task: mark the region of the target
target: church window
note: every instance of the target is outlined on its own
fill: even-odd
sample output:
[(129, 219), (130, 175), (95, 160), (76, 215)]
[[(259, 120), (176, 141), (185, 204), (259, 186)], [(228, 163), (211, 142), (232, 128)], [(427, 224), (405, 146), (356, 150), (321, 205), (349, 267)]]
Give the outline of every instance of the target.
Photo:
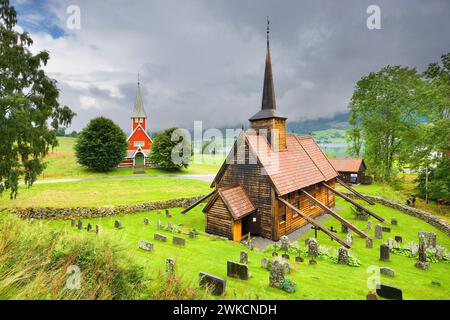
[(143, 147), (144, 146), (144, 142), (142, 141), (135, 141), (134, 144), (135, 147)]

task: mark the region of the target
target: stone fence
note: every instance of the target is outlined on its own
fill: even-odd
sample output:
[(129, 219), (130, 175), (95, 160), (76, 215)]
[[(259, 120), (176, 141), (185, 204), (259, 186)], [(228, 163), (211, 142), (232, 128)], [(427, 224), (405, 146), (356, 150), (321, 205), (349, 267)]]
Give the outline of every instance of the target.
[(69, 219), (86, 218), (105, 217), (120, 214), (126, 214), (142, 212), (153, 210), (181, 207), (186, 208), (204, 196), (195, 196), (197, 197), (175, 199), (164, 201), (150, 202), (146, 203), (125, 205), (111, 206), (87, 207), (60, 208), (46, 207), (13, 208), (9, 211), (21, 218), (26, 219), (34, 218), (35, 219)]
[[(420, 219), (432, 225), (445, 233), (450, 237), (450, 223), (434, 215), (422, 210), (418, 209), (389, 200), (376, 196), (364, 194), (364, 196), (373, 201), (394, 209), (398, 210), (402, 212)], [(352, 193), (345, 193), (348, 197), (353, 198), (358, 198)]]

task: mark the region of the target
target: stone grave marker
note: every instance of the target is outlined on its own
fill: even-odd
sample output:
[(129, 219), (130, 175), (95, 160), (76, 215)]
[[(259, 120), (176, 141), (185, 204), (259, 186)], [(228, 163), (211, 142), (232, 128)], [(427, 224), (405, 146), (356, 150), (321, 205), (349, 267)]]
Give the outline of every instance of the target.
[(382, 229), (383, 232), (391, 232), (391, 229), (389, 227), (383, 226)]
[(418, 251), (418, 244), (416, 242), (412, 242), (411, 245), (411, 253), (413, 256), (417, 255)]
[(153, 251), (153, 244), (151, 242), (143, 241), (145, 240), (140, 240), (139, 243), (139, 248), (146, 251)]
[(338, 249), (338, 263), (341, 264), (347, 265), (348, 263), (349, 256), (348, 254), (348, 250), (346, 248), (342, 247)]
[(348, 233), (347, 236), (347, 243), (350, 243), (348, 244), (353, 245), (353, 235), (350, 233)]
[(427, 247), (435, 248), (436, 246), (436, 237), (437, 239), (436, 233), (432, 232), (429, 232), (428, 235)]
[(375, 224), (375, 238), (378, 239), (382, 239), (382, 234), (383, 230), (381, 225), (377, 224), (376, 226)]
[(262, 258), (261, 261), (261, 268), (266, 269), (268, 268), (268, 259), (266, 258)]
[(180, 246), (185, 246), (186, 241), (185, 240), (185, 239), (180, 237), (174, 236), (173, 237), (173, 244)]
[(272, 252), (272, 257), (277, 257), (278, 255), (278, 253), (276, 252)]
[(96, 234), (100, 234), (101, 230), (101, 229), (100, 225), (97, 224), (95, 228), (95, 232)]
[(77, 227), (79, 230), (83, 229), (83, 225), (82, 220), (78, 220)]
[(194, 231), (190, 231), (189, 234), (189, 238), (194, 239), (196, 238), (196, 233)]
[(167, 209), (165, 209), (165, 214), (167, 218), (171, 218), (172, 216), (169, 212), (169, 210)]
[(366, 300), (378, 300), (376, 293), (373, 292), (369, 292), (366, 296)]
[(395, 236), (395, 238), (394, 238), (397, 243), (402, 243), (402, 237), (400, 236)]
[(366, 230), (371, 230), (372, 228), (372, 222), (370, 221), (368, 221), (366, 225)]
[(248, 253), (244, 251), (241, 251), (240, 254), (240, 263), (247, 264), (248, 264)]
[(31, 218), (30, 221), (29, 221), (32, 226), (34, 223), (34, 218)]
[(318, 253), (318, 244), (317, 240), (313, 238), (309, 238), (308, 243), (308, 251), (309, 255), (313, 257), (317, 257)]
[(273, 260), (271, 264), (270, 272), (269, 277), (269, 286), (277, 288), (281, 288), (284, 281), (284, 268), (281, 263), (277, 260)]
[(285, 261), (282, 261), (281, 264), (283, 268), (283, 270), (285, 274), (289, 274), (291, 271), (290, 265), (289, 262)]
[(165, 242), (167, 241), (167, 237), (164, 235), (157, 233), (154, 234), (154, 239), (160, 241)]
[(344, 224), (341, 224), (341, 232), (344, 233), (348, 233), (348, 226)]
[(166, 273), (170, 275), (173, 275), (175, 272), (175, 260), (172, 258), (167, 258), (166, 261)]
[(231, 261), (227, 261), (227, 276), (240, 279), (243, 280), (248, 280), (249, 276), (248, 267), (246, 264), (239, 263)]
[(390, 262), (390, 258), (389, 253), (390, 253), (389, 248), (387, 245), (383, 244), (381, 245), (380, 246), (380, 259), (381, 261)]
[(304, 261), (304, 259), (302, 257), (298, 256), (296, 258), (295, 256), (295, 261), (300, 263)]
[(391, 221), (391, 225), (397, 226), (398, 224), (398, 223), (397, 219), (392, 219)]
[(120, 229), (122, 228), (122, 224), (121, 224), (120, 220), (115, 220), (114, 226), (116, 229)]
[(286, 260), (289, 260), (290, 258), (289, 254), (282, 254), (282, 258)]
[(174, 230), (173, 224), (170, 222), (168, 222), (167, 230), (171, 232)]
[(157, 229), (160, 230), (162, 229), (161, 219), (160, 221), (158, 218), (157, 223)]
[(380, 274), (381, 274), (391, 277), (395, 277), (395, 273), (394, 269), (387, 267), (380, 267)]
[(76, 221), (73, 219), (71, 219), (71, 227), (75, 227), (76, 225)]
[(92, 230), (92, 225), (93, 224), (89, 223), (88, 222), (86, 230), (89, 232)]
[(387, 240), (387, 244), (389, 248), (389, 250), (393, 250), (394, 244), (394, 240), (392, 238), (388, 238)]
[(221, 278), (217, 276), (204, 272), (200, 272), (199, 275), (199, 279), (200, 277), (199, 283), (201, 288), (208, 288), (213, 295), (222, 295), (225, 293), (226, 287), (226, 279)]
[(286, 252), (287, 251), (289, 250), (289, 238), (285, 235), (284, 235), (280, 237), (281, 247), (282, 250)]
[(146, 225), (146, 227), (149, 223), (149, 219), (147, 217), (145, 218), (144, 219), (144, 225)]
[(376, 290), (377, 294), (381, 297), (388, 299), (395, 300), (402, 300), (402, 291), (400, 288), (388, 285), (382, 284), (378, 284)]
[(426, 247), (425, 240), (425, 236), (421, 235), (419, 239), (418, 258), (418, 260), (415, 265), (418, 268), (424, 270), (429, 270), (430, 266), (428, 262), (427, 263)]
[(373, 239), (369, 237), (367, 237), (366, 240), (366, 248), (373, 248)]
[(440, 261), (444, 260), (443, 259), (443, 247), (439, 245), (437, 246), (436, 247), (436, 258)]

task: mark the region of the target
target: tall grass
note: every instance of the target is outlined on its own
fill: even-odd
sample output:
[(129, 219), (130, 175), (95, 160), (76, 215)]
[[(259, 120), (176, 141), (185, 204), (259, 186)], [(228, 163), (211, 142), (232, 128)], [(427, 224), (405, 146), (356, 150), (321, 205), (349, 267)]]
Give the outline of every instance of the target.
[[(173, 278), (157, 277), (153, 280), (145, 275), (143, 267), (133, 262), (122, 245), (103, 238), (86, 238), (60, 231), (52, 231), (46, 227), (40, 227), (37, 221), (33, 227), (27, 222), (5, 213), (0, 213), (0, 299), (150, 299), (169, 299), (198, 298), (197, 293), (187, 285), (183, 283), (173, 283)], [(73, 264), (80, 269), (80, 287), (72, 290), (66, 283), (73, 276), (67, 272)]]

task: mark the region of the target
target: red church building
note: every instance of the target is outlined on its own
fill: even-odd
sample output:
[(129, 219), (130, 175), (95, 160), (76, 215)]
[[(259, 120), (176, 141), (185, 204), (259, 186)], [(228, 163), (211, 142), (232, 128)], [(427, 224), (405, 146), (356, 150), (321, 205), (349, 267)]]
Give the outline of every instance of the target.
[(152, 148), (152, 141), (147, 132), (147, 115), (144, 109), (144, 107), (140, 89), (140, 83), (138, 82), (133, 112), (131, 116), (131, 133), (128, 139), (128, 148), (126, 157), (118, 167), (137, 167), (144, 168), (148, 163), (147, 159), (150, 151)]

